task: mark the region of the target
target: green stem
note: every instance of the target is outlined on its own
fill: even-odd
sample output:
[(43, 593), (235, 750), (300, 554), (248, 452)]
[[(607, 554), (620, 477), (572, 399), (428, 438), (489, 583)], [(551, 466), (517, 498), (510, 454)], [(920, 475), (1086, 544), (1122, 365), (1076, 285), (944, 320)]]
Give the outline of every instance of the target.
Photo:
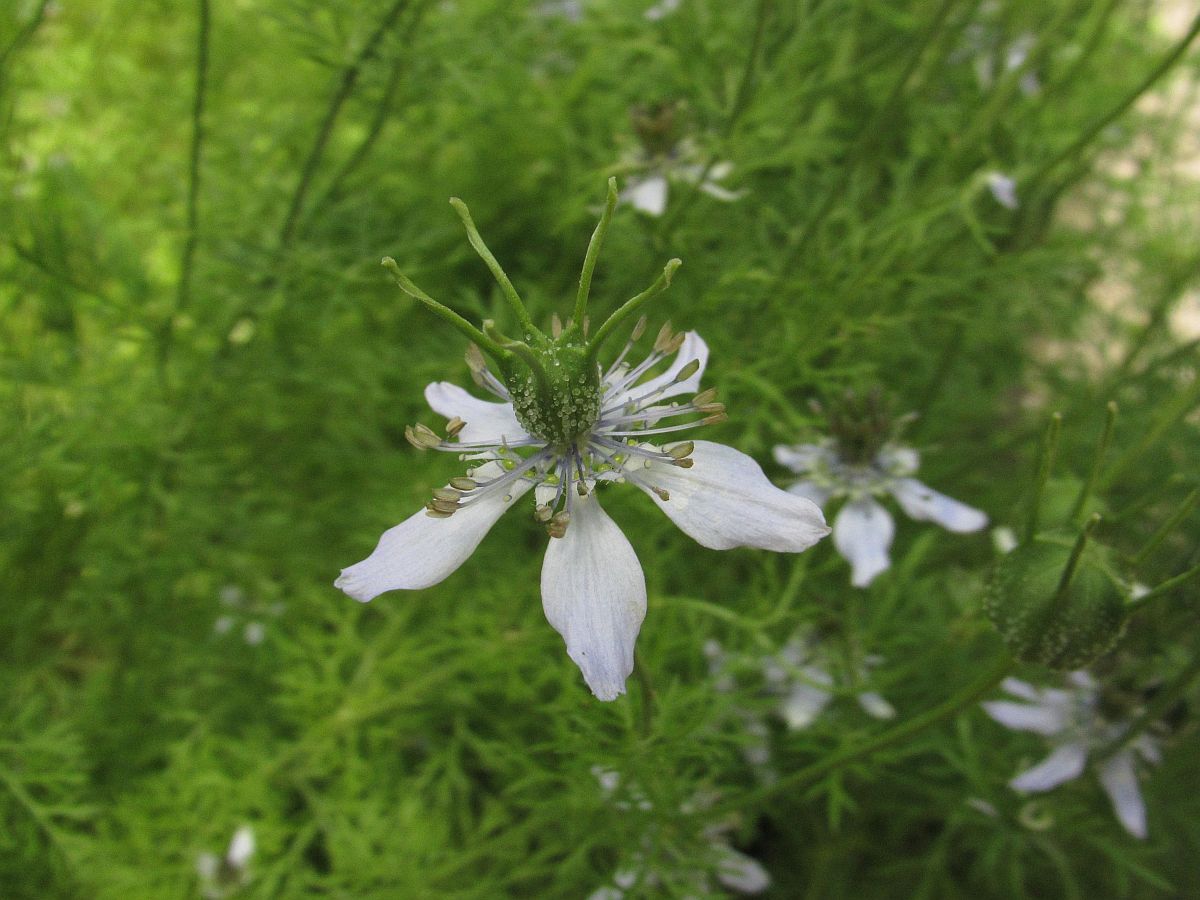
[(1189, 388), (1178, 394), (1176, 400), (1163, 408), (1158, 418), (1151, 426), (1138, 444), (1128, 449), (1113, 465), (1100, 481), (1101, 489), (1111, 487), (1126, 470), (1140, 459), (1161, 438), (1163, 434), (1191, 412), (1200, 397), (1200, 377), (1195, 377)]
[(1200, 15), (1197, 15), (1186, 34), (1172, 49), (1168, 54), (1146, 77), (1142, 82), (1111, 110), (1082, 132), (1077, 139), (1038, 168), (1028, 181), (1032, 185), (1037, 184), (1059, 165), (1080, 153), (1111, 123), (1121, 116), (1181, 58), (1200, 31)]
[(500, 360), (509, 358), (511, 354), (494, 340), (451, 309), (428, 295), (403, 274), (393, 258), (385, 257), (381, 264), (392, 273), (402, 291), (425, 306), (429, 310), (456, 328), (474, 342)]
[(1069, 521), (1075, 521), (1083, 510), (1097, 483), (1104, 459), (1114, 431), (1117, 408), (1117, 404), (1113, 401), (1109, 401), (1106, 406), (1106, 422), (1094, 455), (1093, 463), (1087, 480), (1078, 494), (1068, 517)]
[(1029, 510), (1022, 543), (1029, 543), (1035, 535), (1039, 526), (1040, 509), (1044, 490), (1054, 463), (1061, 429), (1062, 417), (1060, 413), (1054, 413), (1045, 432), (1039, 456), (1039, 462), (1031, 505)]
[(883, 119), (894, 110), (908, 82), (919, 65), (922, 56), (938, 35), (947, 16), (954, 5), (955, 0), (943, 0), (920, 39), (916, 41), (899, 78), (895, 82), (888, 96), (857, 134), (840, 168), (834, 182), (826, 193), (821, 204), (794, 239), (790, 241), (784, 260), (776, 276), (768, 284), (763, 296), (777, 292), (779, 287), (803, 255), (817, 230), (843, 193), (845, 187), (856, 168), (859, 155), (876, 139)]
[[(329, 182), (322, 194), (311, 206), (307, 218), (311, 218), (334, 198), (338, 196), (346, 179), (368, 158), (391, 117), (392, 104), (404, 75), (406, 58), (398, 58), (393, 64), (379, 102), (367, 132), (356, 148)], [(416, 10), (401, 39), (406, 45), (410, 44), (426, 12), (432, 4), (432, 0), (425, 0)]]
[(1163, 523), (1131, 561), (1131, 566), (1137, 567), (1144, 563), (1166, 538), (1192, 511), (1200, 500), (1200, 489), (1194, 489), (1175, 512)]
[[(759, 0), (756, 11), (755, 29), (733, 105), (720, 133), (720, 144), (727, 142), (738, 122), (752, 100), (755, 77), (772, 0)], [(676, 203), (662, 220), (657, 230), (656, 239), (658, 245), (663, 245), (676, 222), (696, 200), (709, 175), (718, 162), (719, 150), (713, 150), (702, 167), (699, 176), (690, 187), (688, 193)]]
[(1200, 575), (1200, 564), (1178, 575), (1163, 582), (1141, 597), (1126, 604), (1126, 609), (1133, 611), (1142, 609), (1151, 602), (1163, 597), (1182, 585)]
[(986, 671), (962, 690), (937, 706), (855, 745), (830, 754), (819, 761), (750, 792), (740, 795), (736, 802), (739, 807), (752, 805), (779, 794), (803, 788), (819, 780), (830, 773), (858, 760), (872, 755), (920, 733), (955, 715), (992, 690), (1010, 671), (1012, 664), (1011, 656), (1002, 652)]
[(0, 89), (4, 88), (3, 69), (11, 57), (28, 41), (33, 37), (43, 20), (50, 0), (41, 0), (30, 19), (16, 34), (8, 46), (0, 50)]
[(1076, 539), (1062, 573), (1053, 598), (1045, 615), (1047, 621), (1052, 621), (1065, 596), (1076, 571), (1083, 552), (1094, 529), (1101, 519), (1100, 514), (1094, 514), (1088, 521)]
[(197, 238), (198, 218), (198, 200), (201, 178), (201, 156), (204, 137), (204, 118), (209, 61), (209, 41), (211, 25), (209, 0), (197, 0), (198, 11), (196, 68), (192, 116), (192, 129), (190, 149), (186, 206), (186, 238), (181, 254), (177, 289), (176, 312), (181, 311), (190, 303), (192, 275)]
[(634, 672), (637, 678), (641, 690), (640, 705), (641, 728), (644, 737), (650, 737), (653, 733), (653, 729), (657, 700), (651, 677), (640, 652), (635, 648), (634, 654), (635, 658)]
[(338, 85), (330, 101), (302, 170), (300, 179), (294, 192), (278, 238), (279, 248), (286, 248), (292, 240), (303, 205), (337, 121), (346, 102), (352, 94), (364, 66), (375, 54), (384, 36), (394, 25), (408, 4), (409, 0), (395, 0), (352, 62), (343, 69)]
[(594, 360), (601, 346), (624, 321), (634, 314), (649, 300), (669, 287), (674, 273), (682, 263), (679, 258), (669, 260), (660, 276), (645, 290), (629, 300), (619, 308), (605, 321), (589, 344), (588, 353), (589, 358)]
[(608, 178), (606, 204), (600, 220), (595, 229), (588, 245), (580, 277), (579, 286), (571, 326), (572, 333), (581, 334), (590, 292), (593, 274), (604, 239), (616, 207), (618, 198), (616, 176)]
[(535, 327), (518, 293), (500, 264), (483, 240), (475, 224), (465, 203), (457, 197), (452, 197), (450, 201), (463, 223), (472, 247), (485, 263), (500, 287), (503, 295), (519, 324), (526, 334), (541, 335), (540, 330)]

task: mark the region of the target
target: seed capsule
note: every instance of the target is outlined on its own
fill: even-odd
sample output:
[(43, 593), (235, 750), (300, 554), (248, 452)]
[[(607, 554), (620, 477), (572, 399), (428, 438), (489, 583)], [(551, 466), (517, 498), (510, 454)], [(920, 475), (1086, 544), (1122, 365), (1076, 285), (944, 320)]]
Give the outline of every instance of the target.
[(1124, 601), (1111, 569), (1107, 549), (1094, 543), (1084, 548), (1072, 577), (1060, 593), (1060, 583), (1071, 556), (1071, 542), (1042, 536), (1009, 552), (996, 563), (985, 595), (984, 610), (1018, 660), (1067, 671), (1084, 667), (1113, 647), (1123, 632), (1127, 616)]

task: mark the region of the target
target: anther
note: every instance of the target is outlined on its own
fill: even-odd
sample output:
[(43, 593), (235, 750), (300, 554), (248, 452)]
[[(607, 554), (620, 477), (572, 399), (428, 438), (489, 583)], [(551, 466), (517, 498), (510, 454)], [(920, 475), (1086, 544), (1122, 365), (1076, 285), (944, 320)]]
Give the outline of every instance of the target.
[(481, 374), (486, 367), (486, 361), (479, 347), (473, 343), (469, 343), (465, 356), (465, 360), (472, 373)]
[(452, 488), (443, 488), (435, 488), (432, 492), (434, 498), (440, 500), (457, 502), (461, 497), (460, 492)]
[(588, 490), (586, 485), (582, 480), (577, 483), (577, 492), (580, 497), (586, 497), (588, 494)]
[(444, 519), (452, 517), (452, 513), (448, 512), (443, 512), (430, 507), (426, 507), (426, 515), (432, 518), (439, 519)]
[(427, 509), (431, 509), (440, 512), (451, 514), (456, 511), (459, 507), (458, 501), (435, 498), (427, 505)]
[(631, 333), (630, 341), (635, 342), (641, 338), (645, 331), (647, 326), (647, 317), (643, 314), (635, 325)]
[(717, 395), (717, 388), (710, 388), (695, 395), (691, 402), (699, 408), (714, 401)]
[(690, 458), (684, 458), (674, 461), (674, 465), (681, 468), (692, 468), (694, 465), (694, 460)]
[(666, 348), (672, 340), (674, 335), (671, 323), (669, 320), (664, 323), (655, 339), (653, 348), (656, 352), (663, 353), (667, 352)]
[(686, 333), (680, 332), (674, 336), (666, 346), (665, 350), (663, 352), (668, 355), (677, 352), (682, 345), (686, 337)]
[(454, 437), (458, 435), (467, 423), (458, 416), (453, 416), (448, 422), (446, 426), (446, 432), (449, 437)]
[(718, 402), (702, 404), (695, 404), (697, 411), (710, 414), (719, 413), (724, 413), (726, 408), (724, 403)]
[(460, 491), (468, 492), (475, 489), (479, 484), (471, 478), (463, 476), (459, 476), (450, 479), (450, 485), (454, 488)]
[(727, 421), (728, 415), (723, 411), (722, 411), (715, 414), (708, 416), (701, 421), (700, 425), (707, 425), (718, 424)]
[(564, 510), (554, 515), (547, 526), (547, 530), (551, 538), (560, 538), (564, 537), (570, 522), (570, 514)]
[(419, 424), (415, 426), (405, 426), (405, 438), (416, 448), (422, 450), (432, 449), (441, 445), (442, 441), (433, 431), (426, 426)]
[(553, 512), (550, 506), (545, 504), (542, 504), (535, 507), (534, 514), (535, 521), (542, 523), (546, 523), (552, 518)]
[(651, 490), (664, 502), (669, 501), (670, 497), (668, 491), (659, 487), (651, 486)]
[(700, 365), (699, 359), (693, 359), (681, 369), (674, 379), (674, 383), (680, 383), (686, 380), (696, 373)]
[(676, 444), (669, 448), (664, 448), (666, 453), (676, 460), (681, 460), (691, 455), (694, 449), (694, 442), (689, 441)]

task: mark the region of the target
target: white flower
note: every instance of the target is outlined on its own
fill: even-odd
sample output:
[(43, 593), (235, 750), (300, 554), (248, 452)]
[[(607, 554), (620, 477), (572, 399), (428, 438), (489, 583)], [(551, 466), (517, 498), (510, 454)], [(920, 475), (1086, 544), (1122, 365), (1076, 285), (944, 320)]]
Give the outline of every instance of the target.
[[(488, 403), (447, 382), (430, 383), (424, 394), (432, 409), (448, 418), (458, 441), (443, 441), (422, 425), (408, 434), (420, 446), (460, 454), (473, 468), (437, 492), (426, 508), (385, 533), (370, 557), (344, 570), (334, 584), (353, 598), (365, 602), (388, 590), (427, 588), (445, 579), (467, 559), (501, 515), (531, 489), (536, 501), (535, 517), (548, 524), (552, 536), (540, 576), (543, 608), (596, 697), (610, 701), (624, 692), (625, 680), (633, 670), (635, 641), (646, 612), (646, 588), (642, 569), (630, 543), (597, 502), (597, 487), (604, 482), (628, 482), (644, 492), (680, 528), (706, 548), (723, 549), (744, 546), (787, 552), (802, 552), (829, 532), (819, 509), (808, 500), (774, 487), (753, 459), (727, 446), (703, 441), (658, 444), (650, 442), (725, 417), (711, 390), (680, 403), (668, 399), (697, 391), (709, 350), (697, 334), (673, 335), (665, 328), (650, 355), (637, 366), (625, 362), (634, 342), (630, 341), (601, 379), (599, 413), (591, 429), (568, 448), (530, 435), (519, 423), (509, 391), (479, 357), (471, 362), (477, 381), (501, 401)], [(661, 375), (645, 377), (675, 350), (675, 358)], [(705, 416), (678, 424), (663, 423), (688, 414)]]
[[(985, 702), (982, 706), (992, 718), (1011, 729), (1034, 732), (1049, 738), (1053, 751), (1044, 761), (1010, 780), (1010, 787), (1021, 792), (1040, 792), (1050, 790), (1081, 775), (1091, 753), (1119, 741), (1129, 727), (1129, 722), (1106, 720), (1099, 707), (1099, 690), (1094, 680), (1084, 671), (1069, 674), (1067, 689), (1040, 689), (1015, 678), (1004, 679), (1003, 688), (1024, 703), (1006, 700)], [(1113, 754), (1095, 763), (1098, 779), (1111, 800), (1116, 817), (1131, 835), (1143, 840), (1147, 834), (1146, 811), (1138, 784), (1135, 765), (1137, 754), (1152, 764), (1160, 761), (1158, 744), (1149, 735), (1141, 734)]]
[(670, 152), (663, 154), (651, 154), (641, 149), (625, 162), (638, 172), (628, 178), (627, 186), (620, 193), (621, 199), (630, 203), (638, 210), (652, 216), (660, 216), (666, 211), (670, 182), (698, 185), (701, 191), (723, 202), (731, 202), (742, 197), (746, 191), (730, 191), (719, 184), (733, 172), (733, 163), (726, 161), (706, 165), (698, 148), (690, 141), (681, 141)]
[(852, 565), (852, 586), (865, 588), (877, 576), (890, 567), (889, 549), (894, 535), (894, 524), (891, 514), (874, 498), (891, 494), (910, 518), (920, 521), (932, 521), (953, 532), (964, 533), (977, 531), (986, 526), (988, 519), (984, 513), (939, 493), (912, 477), (920, 465), (916, 450), (887, 443), (868, 464), (845, 462), (838, 454), (832, 441), (821, 443), (774, 447), (774, 457), (779, 464), (807, 477), (791, 485), (788, 490), (823, 506), (831, 500), (845, 498), (845, 503), (834, 521), (833, 540), (840, 554)]
[(226, 897), (233, 891), (249, 883), (249, 863), (254, 854), (256, 846), (253, 830), (248, 826), (241, 826), (236, 830), (224, 856), (220, 857), (208, 852), (202, 853), (197, 857), (196, 868), (201, 884), (201, 890), (204, 897), (215, 900)]
[(986, 174), (985, 181), (988, 188), (996, 202), (1010, 210), (1016, 210), (1019, 206), (1016, 190), (1016, 180), (998, 171), (993, 171)]
[[(764, 673), (769, 690), (781, 697), (779, 714), (791, 730), (808, 728), (824, 710), (833, 698), (836, 688), (827, 652), (812, 635), (802, 635), (789, 641), (777, 656), (769, 657), (764, 661)], [(878, 719), (889, 719), (895, 717), (895, 709), (878, 692), (866, 691), (855, 695), (860, 707), (869, 715)], [(855, 674), (857, 682), (865, 681), (870, 669), (882, 661), (878, 656), (868, 656), (860, 663)]]
[[(702, 844), (708, 856), (708, 870), (681, 870), (677, 861), (678, 852), (662, 852), (662, 840), (655, 840), (656, 823), (650, 821), (637, 849), (628, 855), (626, 863), (613, 875), (612, 884), (601, 887), (588, 895), (588, 900), (623, 900), (630, 888), (640, 887), (643, 893), (666, 882), (674, 885), (685, 884), (699, 893), (686, 896), (708, 896), (712, 894), (711, 876), (725, 888), (746, 895), (762, 893), (771, 885), (770, 875), (758, 861), (730, 846), (727, 833), (737, 823), (734, 819), (703, 824), (695, 833), (686, 828), (677, 831)], [(718, 797), (710, 792), (698, 794), (679, 806), (680, 819), (702, 816)], [(601, 766), (593, 766), (592, 771), (599, 781), (605, 798), (611, 801), (621, 785), (621, 774)], [(644, 812), (652, 812), (653, 806), (644, 799), (637, 807)], [(631, 797), (645, 797), (635, 784), (629, 790)], [(619, 810), (629, 810), (629, 804), (617, 800), (614, 804)]]

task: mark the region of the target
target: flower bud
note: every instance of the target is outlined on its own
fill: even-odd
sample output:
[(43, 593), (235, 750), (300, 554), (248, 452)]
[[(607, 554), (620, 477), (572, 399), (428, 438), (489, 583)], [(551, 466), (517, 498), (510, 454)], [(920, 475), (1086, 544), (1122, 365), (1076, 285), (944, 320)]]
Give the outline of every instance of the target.
[(1110, 565), (1106, 548), (1092, 542), (1082, 547), (1073, 573), (1069, 571), (1074, 551), (1069, 537), (1042, 535), (1002, 556), (994, 566), (985, 597), (984, 610), (1018, 660), (1061, 670), (1081, 669), (1112, 648), (1122, 634), (1127, 616), (1124, 599)]

